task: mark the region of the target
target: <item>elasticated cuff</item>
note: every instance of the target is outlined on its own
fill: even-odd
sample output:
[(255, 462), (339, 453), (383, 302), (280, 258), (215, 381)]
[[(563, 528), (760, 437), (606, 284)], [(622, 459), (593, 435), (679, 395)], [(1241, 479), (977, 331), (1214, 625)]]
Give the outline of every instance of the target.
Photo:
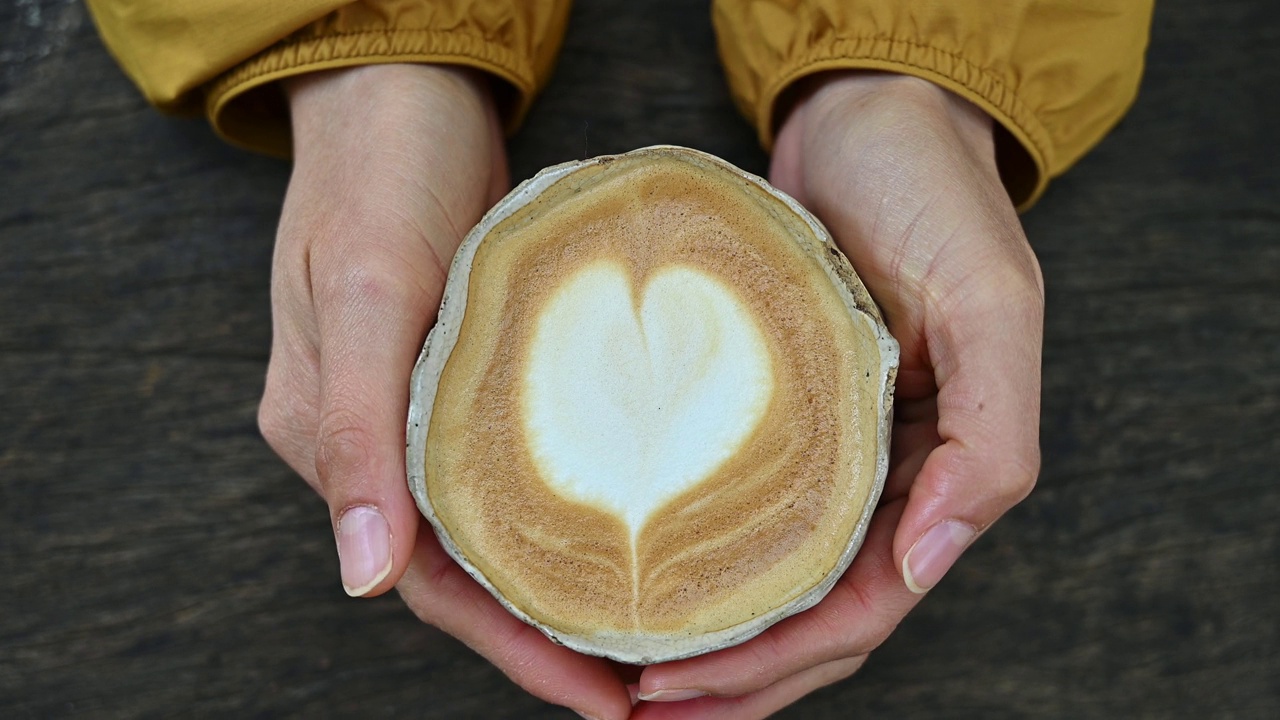
[(984, 109), (997, 122), (996, 143), (997, 162), (1012, 200), (1019, 209), (1026, 209), (1043, 193), (1050, 179), (1063, 173), (1101, 139), (1128, 109), (1137, 93), (1150, 26), (1152, 0), (1082, 2), (1078, 0), (859, 0), (713, 0), (713, 13), (722, 61), (737, 105), (755, 125), (762, 143), (769, 148), (782, 109), (777, 103), (800, 78), (826, 70), (878, 70), (917, 76), (951, 91)]
[(210, 86), (206, 98), (206, 112), (216, 132), (233, 145), (280, 157), (291, 155), (291, 133), (287, 104), (277, 82), (292, 76), (329, 69), (384, 63), (429, 63), (468, 66), (488, 73), (503, 81), (512, 91), (504, 95), (509, 101), (501, 103), (505, 125), (510, 132), (520, 124), (537, 94), (537, 83), (531, 72), (519, 70), (529, 64), (507, 49), (466, 33), (429, 30), (374, 30), (282, 41), (224, 74)]
[(839, 39), (816, 47), (779, 67), (772, 78), (766, 78), (755, 106), (743, 110), (752, 118), (763, 147), (771, 149), (779, 118), (775, 114), (778, 98), (788, 88), (806, 76), (832, 70), (876, 70), (916, 76), (939, 85), (975, 104), (992, 116), (1008, 136), (997, 139), (997, 155), (1002, 178), (1015, 205), (1021, 210), (1034, 204), (1047, 187), (1053, 147), (1045, 129), (1035, 116), (1000, 79), (952, 53), (913, 41), (878, 38)]

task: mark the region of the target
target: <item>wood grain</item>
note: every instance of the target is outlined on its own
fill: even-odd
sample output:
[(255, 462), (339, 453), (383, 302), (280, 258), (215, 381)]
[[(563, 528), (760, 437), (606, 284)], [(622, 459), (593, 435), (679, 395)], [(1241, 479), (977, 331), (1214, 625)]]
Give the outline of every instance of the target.
[[(395, 597), (357, 603), (342, 595), (324, 506), (261, 442), (254, 422), (270, 337), (268, 283), (271, 242), (289, 167), (224, 147), (201, 122), (165, 118), (148, 109), (103, 49), (82, 6), (67, 0), (31, 0), (0, 6), (0, 644), (0, 717), (569, 717), (567, 711), (535, 701), (455, 640), (417, 622)], [(1048, 284), (1043, 427), (1044, 469), (1038, 490), (981, 541), (854, 679), (819, 692), (779, 715), (788, 718), (1273, 717), (1280, 704), (1280, 469), (1280, 166), (1272, 124), (1280, 109), (1280, 5), (1261, 2), (1160, 2), (1140, 101), (1119, 127), (1024, 218)], [(579, 0), (555, 79), (510, 148), (517, 179), (551, 163), (662, 142), (696, 146), (760, 173), (767, 162), (725, 91), (704, 3)]]

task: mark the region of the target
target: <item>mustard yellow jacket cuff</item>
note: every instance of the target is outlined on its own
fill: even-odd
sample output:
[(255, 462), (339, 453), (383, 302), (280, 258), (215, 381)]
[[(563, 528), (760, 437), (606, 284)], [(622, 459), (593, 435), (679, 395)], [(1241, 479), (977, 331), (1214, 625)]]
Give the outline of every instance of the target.
[(762, 144), (769, 148), (778, 122), (776, 103), (785, 89), (804, 76), (828, 70), (859, 69), (890, 71), (923, 77), (962, 96), (989, 112), (1009, 135), (997, 138), (1001, 172), (1015, 204), (1024, 209), (1040, 197), (1050, 178), (1061, 174), (1104, 136), (1133, 103), (1139, 86), (1154, 0), (715, 0), (713, 14), (722, 59), (737, 106), (755, 124)]
[[(1153, 0), (713, 0), (713, 14), (722, 59), (735, 100), (768, 149), (778, 120), (778, 99), (788, 87), (807, 75), (834, 69), (871, 69), (913, 74), (940, 84), (986, 109), (1003, 129), (997, 144), (1002, 174), (1016, 205), (1025, 209), (1042, 193), (1050, 178), (1063, 172), (1106, 134), (1134, 100), (1141, 75)], [(437, 62), (477, 67), (505, 81), (504, 112), (509, 129), (516, 127), (549, 75), (566, 27), (569, 0), (88, 0), (105, 43), (153, 105), (173, 112), (205, 112), (219, 134), (236, 144), (277, 155), (289, 154), (288, 116), (275, 82), (288, 76), (334, 67), (383, 62)]]
[(239, 146), (283, 157), (291, 152), (288, 114), (276, 81), (302, 73), (360, 64), (406, 62), (441, 63), (470, 66), (499, 77), (510, 92), (498, 92), (509, 129), (517, 126), (550, 74), (565, 29), (570, 0), (193, 0), (88, 0), (102, 38), (121, 65), (151, 103), (165, 111), (188, 114), (204, 111), (219, 135)]

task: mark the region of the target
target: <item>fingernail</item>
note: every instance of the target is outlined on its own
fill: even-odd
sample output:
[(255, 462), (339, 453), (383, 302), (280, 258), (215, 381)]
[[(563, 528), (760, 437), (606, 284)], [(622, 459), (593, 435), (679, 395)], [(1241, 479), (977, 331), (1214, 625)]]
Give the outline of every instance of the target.
[(673, 689), (669, 690), (660, 690), (649, 694), (639, 693), (637, 699), (650, 702), (677, 702), (705, 696), (708, 694), (700, 690), (692, 689)]
[(937, 584), (975, 537), (976, 531), (971, 525), (957, 520), (948, 520), (936, 524), (926, 532), (908, 552), (903, 562), (903, 576), (906, 584), (913, 593), (922, 594)]
[(626, 686), (630, 695), (631, 703), (633, 707), (639, 702), (639, 684), (629, 684)]
[(353, 597), (363, 596), (379, 583), (389, 574), (392, 565), (390, 529), (386, 519), (377, 509), (367, 506), (355, 506), (345, 511), (339, 519), (336, 532), (342, 583), (347, 594)]

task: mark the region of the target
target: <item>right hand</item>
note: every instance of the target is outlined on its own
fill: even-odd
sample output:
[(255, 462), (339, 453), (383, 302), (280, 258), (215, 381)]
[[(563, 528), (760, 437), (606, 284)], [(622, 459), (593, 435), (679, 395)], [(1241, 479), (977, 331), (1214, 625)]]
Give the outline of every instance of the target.
[(444, 553), (427, 523), (422, 523), (405, 479), (404, 444), (410, 372), (428, 329), (435, 320), (449, 264), (465, 232), (507, 191), (508, 179), (500, 126), (483, 78), (471, 71), (428, 65), (376, 65), (304, 75), (285, 82), (294, 130), (295, 163), (280, 222), (272, 270), (273, 343), (259, 419), (263, 435), (274, 450), (326, 500), (335, 532), (344, 589), (353, 596), (374, 596), (396, 587), (416, 615), (465, 642), (535, 696), (602, 719), (626, 718), (632, 709), (628, 691), (609, 663), (559, 647), (509, 613)]
[(649, 719), (761, 718), (812, 691), (854, 673), (979, 535), (1032, 490), (1039, 466), (1040, 368), (1044, 303), (1041, 273), (998, 172), (992, 118), (973, 104), (925, 80), (899, 75), (854, 71), (813, 75), (778, 131), (770, 180), (820, 217), (882, 308), (888, 328), (901, 345), (901, 364), (896, 377), (894, 426), (888, 477), (865, 540), (849, 569), (821, 602), (737, 646), (701, 656), (645, 668), (639, 687), (644, 697), (668, 702), (642, 704), (635, 717)]

